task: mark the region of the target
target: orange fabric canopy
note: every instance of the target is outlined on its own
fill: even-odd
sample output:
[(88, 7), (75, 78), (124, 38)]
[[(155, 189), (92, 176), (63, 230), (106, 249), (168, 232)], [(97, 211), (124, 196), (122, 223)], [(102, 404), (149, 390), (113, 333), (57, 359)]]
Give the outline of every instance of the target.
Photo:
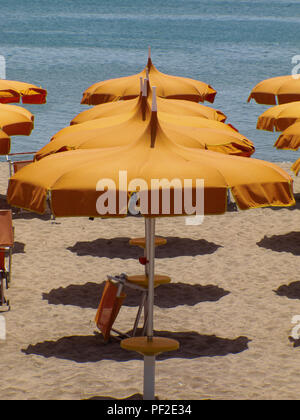
[(42, 104), (46, 103), (47, 91), (32, 84), (27, 83), (23, 82), (0, 79), (0, 103), (6, 104), (11, 103), (19, 103), (21, 99), (24, 104)]
[[(194, 102), (182, 100), (163, 99), (158, 97), (157, 101), (159, 109), (162, 112), (193, 117), (200, 117), (218, 121), (225, 122), (227, 118), (225, 114), (220, 111)], [(135, 109), (137, 102), (140, 99), (136, 98), (135, 99), (124, 101), (119, 101), (101, 104), (82, 112), (72, 119), (71, 125), (79, 124), (88, 121), (101, 118), (109, 117), (129, 112)], [(147, 99), (150, 100), (151, 96)]]
[[(151, 111), (149, 101), (146, 101), (143, 108), (143, 98), (139, 97), (129, 108), (128, 111), (108, 117), (89, 121), (79, 124), (67, 127), (61, 130), (52, 138), (50, 142), (39, 151), (35, 157), (38, 160), (50, 154), (68, 150), (81, 149), (87, 149), (108, 148), (118, 146), (122, 146), (136, 142), (145, 131), (151, 115)], [(182, 115), (174, 113), (172, 114), (160, 111), (160, 101), (158, 101), (158, 110), (157, 117), (161, 127), (172, 139), (176, 143), (186, 147), (207, 149), (229, 154), (248, 156), (254, 153), (255, 149), (252, 142), (230, 126), (220, 122), (199, 117)]]
[(300, 170), (300, 159), (299, 159), (295, 162), (294, 162), (291, 168), (295, 174), (296, 175), (298, 175)]
[(274, 146), (278, 149), (287, 150), (292, 150), (296, 151), (299, 149), (300, 145), (300, 122), (296, 122), (290, 126), (285, 130), (282, 133), (276, 141)]
[(33, 114), (29, 111), (19, 106), (13, 105), (6, 105), (0, 104), (0, 126), (2, 130), (6, 133), (11, 136), (16, 135), (25, 135), (29, 136), (34, 127), (34, 118)]
[(261, 129), (271, 131), (282, 131), (284, 130), (293, 124), (298, 120), (300, 120), (300, 101), (299, 101), (278, 105), (270, 108), (260, 115), (258, 119), (257, 125), (257, 129)]
[(0, 128), (0, 155), (6, 155), (10, 153), (11, 143), (10, 137), (3, 131)]
[(248, 99), (248, 103), (252, 98), (259, 104), (271, 105), (282, 104), (300, 100), (300, 79), (291, 75), (281, 76), (264, 80), (257, 84), (252, 90)]
[[(59, 153), (46, 157), (23, 168), (10, 179), (7, 195), (8, 202), (12, 205), (41, 213), (45, 211), (48, 196), (53, 214), (58, 217), (76, 216), (99, 217), (97, 202), (107, 192), (104, 187), (99, 189), (99, 181), (106, 183), (115, 194), (115, 210), (108, 209), (107, 217), (122, 217), (126, 215), (129, 197), (128, 192), (139, 191), (148, 197), (148, 206), (140, 211), (145, 216), (165, 216), (161, 206), (152, 210), (153, 199), (152, 194), (158, 193), (161, 201), (162, 191), (166, 189), (165, 181), (169, 180), (173, 186), (170, 191), (170, 211), (168, 215), (187, 215), (185, 207), (175, 211), (176, 203), (182, 204), (186, 191), (182, 193), (177, 184), (184, 185), (186, 180), (192, 180), (188, 188), (195, 203), (196, 180), (204, 180), (204, 214), (219, 214), (226, 211), (228, 187), (230, 188), (236, 202), (240, 209), (246, 209), (267, 206), (289, 206), (295, 204), (292, 189), (292, 178), (283, 170), (274, 164), (254, 159), (248, 159), (184, 146), (176, 142), (157, 118), (157, 113), (153, 111), (145, 129), (134, 141), (122, 147), (109, 148), (105, 150), (78, 150)], [(119, 174), (126, 173), (126, 179)], [(175, 196), (177, 201), (171, 202)]]
[(180, 99), (198, 102), (208, 101), (213, 103), (215, 96), (217, 92), (209, 85), (203, 82), (187, 78), (168, 75), (158, 71), (149, 57), (147, 65), (143, 71), (135, 75), (99, 82), (92, 85), (83, 93), (82, 104), (95, 105), (118, 100), (126, 100), (136, 98), (139, 94), (140, 78), (147, 78), (147, 70), (149, 73), (149, 81), (151, 86), (157, 86), (157, 96), (168, 99)]

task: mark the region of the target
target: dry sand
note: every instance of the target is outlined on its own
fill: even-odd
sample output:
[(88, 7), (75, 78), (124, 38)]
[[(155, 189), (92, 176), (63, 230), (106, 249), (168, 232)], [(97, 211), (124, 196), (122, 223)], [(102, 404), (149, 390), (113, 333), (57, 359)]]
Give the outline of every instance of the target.
[[(292, 209), (264, 209), (230, 212), (221, 216), (206, 217), (202, 226), (186, 226), (183, 218), (170, 218), (157, 221), (157, 234), (167, 238), (169, 244), (157, 250), (156, 273), (170, 275), (172, 284), (157, 289), (154, 326), (157, 334), (178, 339), (180, 343), (180, 350), (159, 357), (156, 367), (156, 394), (160, 399), (191, 400), (210, 399), (300, 399), (300, 344), (289, 339), (293, 329), (292, 318), (300, 313), (300, 275), (298, 269), (300, 250), (300, 202)], [(142, 251), (128, 245), (129, 238), (144, 235), (144, 224), (142, 218), (130, 218), (123, 220), (58, 219), (54, 224), (49, 218), (24, 212), (19, 215), (14, 214), (15, 244), (13, 259), (13, 279), (11, 287), (6, 293), (12, 303), (11, 311), (4, 314), (7, 326), (7, 340), (0, 343), (0, 399), (86, 399), (97, 397), (125, 398), (143, 392), (143, 361), (139, 355), (122, 350), (117, 340), (105, 345), (93, 322), (107, 274), (129, 273), (134, 274), (143, 273), (143, 267), (136, 261)], [(139, 295), (130, 292), (115, 325), (126, 332), (132, 327)], [(4, 205), (9, 167), (3, 162), (0, 166), (0, 199)], [(295, 179), (295, 193), (300, 192), (300, 177)], [(281, 164), (286, 170), (291, 165)]]

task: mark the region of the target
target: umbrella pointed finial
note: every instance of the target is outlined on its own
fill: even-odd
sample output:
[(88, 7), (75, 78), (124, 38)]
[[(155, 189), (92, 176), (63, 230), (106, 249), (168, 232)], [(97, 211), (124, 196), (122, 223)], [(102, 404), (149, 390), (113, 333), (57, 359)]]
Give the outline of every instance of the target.
[(157, 125), (158, 121), (157, 116), (157, 103), (156, 92), (156, 88), (154, 85), (152, 88), (153, 93), (152, 98), (152, 112), (150, 126), (151, 124), (151, 148), (154, 148), (155, 144), (156, 137), (157, 133)]

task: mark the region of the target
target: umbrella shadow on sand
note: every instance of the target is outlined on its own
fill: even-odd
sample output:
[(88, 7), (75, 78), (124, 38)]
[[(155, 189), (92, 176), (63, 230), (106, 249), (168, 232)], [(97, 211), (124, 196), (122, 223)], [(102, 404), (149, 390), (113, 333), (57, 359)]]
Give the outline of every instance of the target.
[(298, 256), (300, 255), (300, 232), (293, 231), (286, 234), (280, 235), (274, 235), (270, 237), (265, 236), (261, 241), (257, 243), (258, 246), (278, 252), (288, 252)]
[[(300, 300), (300, 281), (296, 281), (287, 285), (283, 285), (278, 288), (278, 289), (273, 291), (277, 294), (277, 295), (281, 297), (285, 297), (291, 299), (296, 299)], [(296, 339), (295, 338), (290, 336), (289, 340), (293, 345), (294, 348), (300, 347), (300, 338)]]
[[(88, 256), (125, 259), (135, 259), (139, 257), (143, 254), (143, 250), (136, 246), (131, 246), (128, 241), (132, 238), (126, 237), (115, 237), (117, 238), (107, 239), (100, 238), (94, 241), (82, 242), (77, 242), (74, 246), (66, 248), (71, 252), (75, 253), (79, 256)], [(221, 246), (203, 239), (197, 240), (188, 238), (170, 237), (166, 237), (167, 241), (166, 245), (156, 248), (156, 258), (172, 258), (184, 256), (194, 256), (210, 254), (214, 253)]]
[(14, 255), (15, 254), (24, 254), (25, 252), (25, 244), (21, 242), (15, 241), (13, 247), (12, 251)]
[[(171, 283), (159, 286), (155, 291), (155, 305), (162, 308), (172, 308), (181, 305), (188, 305), (193, 306), (202, 302), (214, 302), (231, 293), (214, 285), (205, 285), (205, 286), (180, 283)], [(65, 288), (52, 289), (49, 293), (43, 293), (43, 299), (48, 301), (49, 304), (60, 305), (69, 305), (78, 306), (82, 308), (88, 308), (97, 309), (101, 298), (105, 283), (98, 284), (89, 282), (83, 285), (71, 285)], [(123, 305), (130, 307), (136, 307), (140, 305), (141, 293), (130, 288), (126, 288), (125, 293), (127, 295)]]
[[(120, 347), (120, 341), (113, 337), (108, 343), (104, 343), (101, 335), (97, 333), (92, 336), (74, 336), (64, 337), (56, 341), (45, 341), (34, 345), (30, 345), (21, 351), (27, 355), (38, 355), (47, 358), (54, 357), (59, 359), (70, 360), (79, 363), (94, 363), (106, 360), (125, 362), (133, 360), (143, 360), (143, 356), (135, 352), (131, 352), (124, 350)], [(225, 356), (231, 354), (237, 354), (249, 349), (247, 344), (251, 341), (246, 337), (241, 336), (235, 339), (229, 339), (218, 337), (214, 335), (202, 335), (196, 332), (179, 332), (157, 331), (153, 335), (178, 340), (180, 344), (180, 348), (175, 351), (165, 353), (158, 356), (156, 360), (163, 360), (173, 358), (193, 359), (203, 357)]]
[(284, 285), (280, 286), (277, 290), (273, 291), (279, 296), (286, 297), (290, 299), (300, 299), (300, 281), (297, 281), (293, 282), (288, 285)]

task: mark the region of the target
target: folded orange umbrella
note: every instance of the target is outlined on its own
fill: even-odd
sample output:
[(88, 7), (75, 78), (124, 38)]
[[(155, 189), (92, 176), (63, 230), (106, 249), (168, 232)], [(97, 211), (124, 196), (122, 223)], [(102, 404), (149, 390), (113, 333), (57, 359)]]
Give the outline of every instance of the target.
[(259, 104), (271, 105), (282, 104), (291, 102), (296, 101), (300, 101), (300, 79), (292, 75), (287, 75), (285, 76), (281, 76), (264, 80), (257, 84), (252, 90), (248, 99), (248, 103), (253, 98)]
[(47, 90), (46, 90), (31, 84), (23, 82), (0, 79), (0, 103), (6, 104), (11, 103), (18, 103), (22, 100), (23, 104), (42, 104), (46, 103)]
[(149, 78), (151, 86), (157, 86), (157, 96), (168, 99), (180, 99), (198, 102), (208, 101), (213, 103), (217, 92), (209, 85), (203, 82), (195, 80), (189, 78), (173, 76), (165, 74), (157, 70), (153, 64), (149, 53), (148, 63), (144, 70), (138, 74), (130, 76), (99, 82), (92, 85), (83, 93), (82, 104), (95, 105), (118, 100), (128, 100), (139, 96), (139, 82), (140, 78)]

